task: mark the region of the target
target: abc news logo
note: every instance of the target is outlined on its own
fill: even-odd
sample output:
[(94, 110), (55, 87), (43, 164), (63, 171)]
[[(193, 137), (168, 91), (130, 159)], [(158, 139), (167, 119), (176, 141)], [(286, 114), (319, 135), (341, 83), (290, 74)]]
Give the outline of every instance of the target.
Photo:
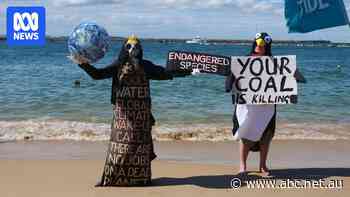
[[(14, 39), (17, 40), (38, 40), (39, 38), (39, 34), (37, 31), (39, 28), (39, 23), (38, 25), (39, 19), (38, 21), (39, 17), (38, 13), (34, 13), (30, 14), (27, 12), (21, 14), (17, 12), (14, 15), (14, 19), (13, 28), (15, 32), (14, 33)], [(28, 21), (27, 25), (25, 24), (24, 20)], [(24, 31), (25, 32), (20, 32), (20, 30)]]
[(7, 7), (7, 43), (10, 45), (45, 45), (45, 7)]

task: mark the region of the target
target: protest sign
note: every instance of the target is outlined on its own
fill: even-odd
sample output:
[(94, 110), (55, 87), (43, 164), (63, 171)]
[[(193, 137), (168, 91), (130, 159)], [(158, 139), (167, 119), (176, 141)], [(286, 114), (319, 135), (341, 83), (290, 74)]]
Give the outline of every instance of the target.
[(168, 55), (167, 65), (167, 69), (171, 71), (186, 70), (198, 70), (203, 73), (209, 73), (227, 76), (229, 74), (230, 66), (230, 58), (225, 56), (211, 55), (202, 53), (188, 52), (175, 51), (171, 51)]
[(296, 95), (297, 97), (297, 86), (296, 79), (293, 77), (296, 70), (296, 56), (277, 56), (273, 57), (267, 56), (233, 56), (231, 59), (231, 71), (235, 77), (235, 81), (233, 95), (233, 100), (235, 104), (288, 104), (297, 102)]

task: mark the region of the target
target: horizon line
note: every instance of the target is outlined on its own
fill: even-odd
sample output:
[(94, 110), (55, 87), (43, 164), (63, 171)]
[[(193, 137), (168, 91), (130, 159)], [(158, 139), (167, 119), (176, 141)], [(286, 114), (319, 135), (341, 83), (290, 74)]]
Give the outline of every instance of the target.
[[(288, 39), (280, 39), (276, 40), (272, 40), (275, 42), (291, 42), (295, 43), (300, 42), (317, 42), (333, 44), (334, 43), (346, 44), (350, 44), (350, 42), (340, 41), (335, 41), (323, 39), (313, 39), (315, 40), (309, 39), (302, 40)], [(145, 40), (164, 41), (184, 41), (193, 39), (193, 37), (191, 38), (179, 38), (159, 37), (143, 37), (145, 38), (140, 37), (141, 40)], [(201, 37), (210, 42), (216, 42), (214, 41), (221, 42), (250, 42), (253, 40), (249, 39), (235, 39), (215, 38), (211, 38)], [(53, 40), (57, 39), (58, 40), (64, 40), (68, 39), (69, 36), (58, 36), (46, 35), (45, 38), (49, 40), (51, 39)], [(110, 36), (112, 40), (123, 40), (127, 38), (128, 37), (118, 36)], [(0, 40), (5, 40), (7, 39), (7, 35), (0, 35)]]

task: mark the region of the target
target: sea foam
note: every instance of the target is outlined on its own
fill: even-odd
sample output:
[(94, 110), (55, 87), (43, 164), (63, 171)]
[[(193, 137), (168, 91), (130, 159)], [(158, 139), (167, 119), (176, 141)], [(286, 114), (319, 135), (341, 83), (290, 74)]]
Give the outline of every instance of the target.
[[(30, 119), (32, 120), (10, 121), (0, 121), (0, 141), (25, 140), (65, 140), (88, 141), (104, 141), (109, 139), (110, 131), (110, 125), (105, 123), (95, 123), (72, 121), (53, 119)], [(154, 139), (159, 141), (170, 140), (199, 141), (229, 141), (233, 140), (231, 129), (231, 125), (218, 123), (220, 124), (181, 124), (175, 125), (161, 124), (155, 125), (152, 132)], [(274, 139), (279, 140), (295, 140), (302, 139), (325, 140), (350, 139), (350, 124), (346, 123), (302, 122), (291, 122), (279, 121), (277, 124), (276, 134)]]

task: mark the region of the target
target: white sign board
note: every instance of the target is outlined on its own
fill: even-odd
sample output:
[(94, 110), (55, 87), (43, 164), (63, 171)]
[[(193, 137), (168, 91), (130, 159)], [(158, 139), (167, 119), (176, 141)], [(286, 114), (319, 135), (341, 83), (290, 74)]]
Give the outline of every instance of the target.
[(233, 92), (234, 104), (289, 104), (297, 102), (297, 83), (294, 74), (296, 70), (296, 56), (276, 56), (272, 57), (268, 56), (231, 56), (231, 70), (235, 78)]

